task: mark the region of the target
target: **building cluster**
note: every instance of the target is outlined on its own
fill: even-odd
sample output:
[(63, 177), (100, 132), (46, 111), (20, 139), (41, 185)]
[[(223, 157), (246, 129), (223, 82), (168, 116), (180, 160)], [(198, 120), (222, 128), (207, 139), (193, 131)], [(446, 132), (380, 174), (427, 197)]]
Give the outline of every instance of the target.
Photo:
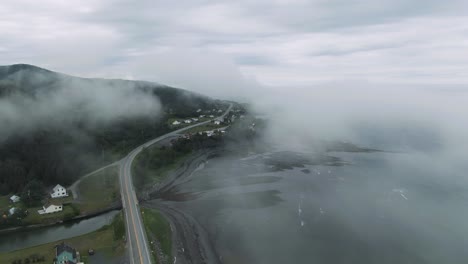
[[(37, 211), (40, 214), (46, 214), (58, 212), (63, 211), (63, 204), (59, 203), (51, 202), (50, 201), (43, 205), (41, 209)], [(65, 187), (64, 187), (59, 184), (57, 184), (51, 191), (49, 194), (51, 199), (67, 197), (68, 196), (68, 192)], [(12, 205), (12, 206), (8, 211), (9, 216), (11, 216), (15, 214), (15, 213), (20, 209), (14, 205), (18, 203), (21, 201), (21, 197), (15, 194), (10, 197), (9, 200)]]
[(203, 111), (202, 109), (199, 109), (195, 112), (198, 113), (206, 113), (204, 114), (200, 114), (197, 119), (195, 116), (194, 118), (190, 118), (183, 120), (174, 120), (171, 124), (174, 126), (178, 126), (182, 124), (189, 124), (197, 122), (201, 119), (204, 118), (208, 117), (209, 118), (213, 118), (215, 117), (213, 114), (207, 115), (207, 113), (221, 113), (224, 111), (220, 109), (215, 109)]
[[(42, 209), (38, 210), (39, 215), (40, 214), (48, 214), (62, 211), (63, 209), (63, 204), (51, 202), (46, 203), (48, 204), (43, 205)], [(59, 184), (58, 184), (51, 190), (50, 195), (52, 199), (59, 198), (68, 197), (68, 193), (65, 187), (64, 187)]]

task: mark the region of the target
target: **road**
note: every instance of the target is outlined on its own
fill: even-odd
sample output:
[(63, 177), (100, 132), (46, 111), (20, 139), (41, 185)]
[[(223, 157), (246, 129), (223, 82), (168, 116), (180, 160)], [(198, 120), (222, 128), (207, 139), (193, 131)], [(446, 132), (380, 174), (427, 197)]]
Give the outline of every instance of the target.
[(210, 120), (185, 127), (151, 140), (143, 144), (132, 151), (124, 158), (120, 162), (119, 180), (120, 182), (122, 203), (124, 210), (127, 232), (127, 242), (129, 246), (129, 253), (130, 263), (147, 264), (151, 264), (151, 254), (147, 242), (146, 235), (140, 213), (140, 210), (133, 183), (131, 172), (132, 164), (136, 156), (144, 149), (160, 141), (176, 135), (191, 128), (203, 125), (215, 120), (222, 119), (231, 111), (233, 104), (230, 104), (227, 110), (220, 116)]

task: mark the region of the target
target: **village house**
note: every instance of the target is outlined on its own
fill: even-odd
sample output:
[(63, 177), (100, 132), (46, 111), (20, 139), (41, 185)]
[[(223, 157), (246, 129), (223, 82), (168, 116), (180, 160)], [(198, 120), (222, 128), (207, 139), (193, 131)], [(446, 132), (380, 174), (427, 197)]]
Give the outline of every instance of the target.
[(66, 188), (65, 188), (59, 184), (57, 184), (53, 189), (51, 193), (51, 197), (54, 198), (67, 197), (68, 195)]
[(182, 123), (176, 120), (171, 124), (174, 125), (178, 125)]
[(221, 121), (217, 120), (215, 120), (214, 123), (216, 125), (220, 125), (221, 123)]
[(10, 200), (12, 203), (16, 203), (20, 201), (20, 197), (16, 195), (14, 195), (10, 197)]
[(204, 115), (200, 115), (199, 118), (204, 118), (206, 116)]
[(199, 120), (196, 118), (192, 118), (193, 121), (196, 122)]
[(14, 215), (17, 210), (17, 208), (15, 207), (13, 207), (9, 209), (9, 214), (10, 216)]
[(215, 115), (210, 115), (210, 118), (213, 118), (214, 116)]
[(63, 242), (60, 244), (55, 246), (56, 253), (56, 257), (54, 259), (54, 264), (83, 264), (83, 262), (80, 262), (80, 255), (78, 251), (70, 246)]
[(199, 109), (196, 111), (198, 113), (202, 111), (203, 110)]
[(188, 124), (192, 123), (192, 121), (188, 119), (189, 120), (185, 120), (184, 123)]
[(63, 206), (61, 205), (47, 204), (43, 206), (43, 209), (39, 210), (38, 211), (39, 214), (47, 214), (52, 213), (59, 212), (63, 210)]

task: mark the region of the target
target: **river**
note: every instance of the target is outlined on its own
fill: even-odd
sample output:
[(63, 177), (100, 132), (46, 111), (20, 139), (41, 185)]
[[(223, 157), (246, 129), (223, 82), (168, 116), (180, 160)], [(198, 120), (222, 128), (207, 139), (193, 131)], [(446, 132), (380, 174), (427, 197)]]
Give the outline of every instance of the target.
[(0, 252), (8, 252), (51, 242), (65, 239), (81, 235), (92, 232), (106, 225), (111, 223), (115, 215), (119, 213), (118, 209), (95, 217), (75, 222), (59, 225), (41, 228), (36, 229), (5, 234), (0, 236)]

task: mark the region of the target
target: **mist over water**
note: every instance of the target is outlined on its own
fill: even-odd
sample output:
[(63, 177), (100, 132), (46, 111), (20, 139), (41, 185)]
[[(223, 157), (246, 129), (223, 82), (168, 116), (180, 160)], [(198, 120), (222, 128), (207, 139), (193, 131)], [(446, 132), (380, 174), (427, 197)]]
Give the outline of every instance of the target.
[[(396, 153), (375, 152), (371, 153), (329, 153), (349, 163), (343, 166), (308, 165), (273, 172), (264, 162), (271, 154), (263, 154), (250, 159), (233, 157), (210, 160), (205, 168), (195, 173), (192, 180), (178, 187), (179, 193), (198, 193), (197, 199), (181, 202), (170, 202), (174, 205), (193, 214), (209, 232), (220, 255), (225, 263), (389, 263), (460, 263), (468, 257), (464, 247), (468, 235), (467, 212), (467, 187), (456, 184), (457, 179), (465, 174), (466, 166), (455, 167), (450, 171), (444, 171), (425, 157), (412, 153)], [(301, 154), (306, 157), (311, 154)]]
[[(409, 90), (405, 93), (412, 96), (389, 96), (393, 93), (387, 90), (365, 93), (360, 89), (346, 97), (336, 92), (341, 90), (297, 94), (291, 93), (280, 101), (271, 97), (257, 100), (256, 109), (262, 109), (270, 123), (264, 139), (268, 151), (252, 152), (243, 156), (231, 155), (210, 160), (203, 169), (195, 172), (191, 180), (177, 186), (177, 193), (197, 193), (184, 202), (165, 201), (170, 204), (191, 213), (208, 231), (218, 252), (224, 263), (463, 263), (468, 257), (465, 247), (468, 236), (468, 186), (466, 176), (468, 167), (464, 153), (466, 149), (465, 137), (466, 125), (461, 121), (466, 113), (464, 102), (467, 98), (466, 93), (426, 90)], [(381, 150), (372, 152), (326, 152), (317, 147), (321, 141), (332, 142), (338, 140), (352, 143), (362, 147)]]

